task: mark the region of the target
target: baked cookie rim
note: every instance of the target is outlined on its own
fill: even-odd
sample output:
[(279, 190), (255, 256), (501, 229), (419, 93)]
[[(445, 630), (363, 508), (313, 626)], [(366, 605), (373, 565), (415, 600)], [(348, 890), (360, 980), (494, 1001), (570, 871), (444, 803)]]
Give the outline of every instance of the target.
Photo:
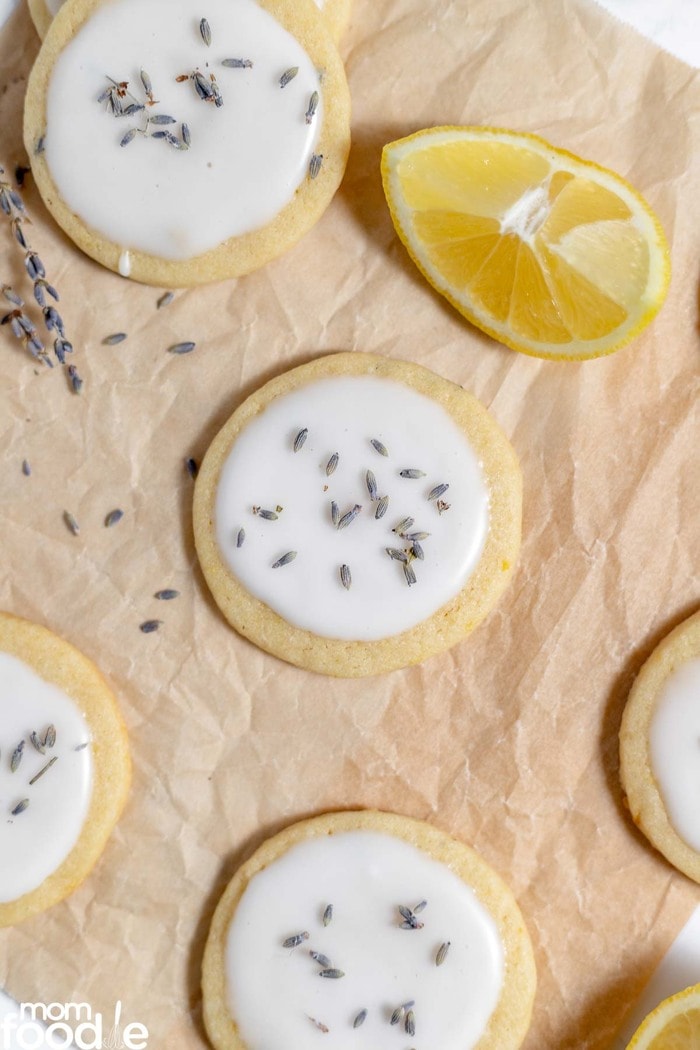
[[(497, 1005), (475, 1050), (514, 1050), (521, 1045), (530, 1024), (536, 987), (536, 970), (533, 949), (522, 914), (510, 887), (482, 856), (471, 847), (427, 822), (384, 811), (371, 809), (328, 812), (296, 822), (264, 841), (238, 869), (226, 887), (214, 912), (204, 952), (202, 967), (203, 1013), (206, 1030), (216, 1050), (247, 1050), (228, 1011), (224, 963), (227, 934), (238, 903), (252, 878), (297, 844), (322, 836), (354, 831), (366, 831), (389, 835), (407, 842), (446, 866), (474, 890), (475, 895), (496, 924), (504, 949), (503, 981)], [(504, 1043), (506, 1034), (512, 1042)]]
[[(287, 371), (264, 384), (238, 406), (210, 444), (199, 471), (195, 486), (193, 517), (195, 544), (205, 580), (222, 614), (232, 627), (264, 650), (296, 665), (337, 677), (356, 677), (386, 672), (414, 664), (449, 649), (472, 631), (495, 606), (514, 572), (520, 546), (522, 506), (522, 479), (516, 454), (498, 423), (474, 395), (418, 364), (356, 351), (325, 355)], [(481, 557), (462, 589), (429, 617), (406, 631), (373, 641), (348, 641), (321, 636), (294, 626), (248, 592), (222, 560), (215, 535), (214, 506), (220, 474), (229, 451), (241, 430), (280, 394), (289, 393), (317, 379), (345, 376), (372, 375), (399, 381), (438, 402), (464, 432), (480, 461), (490, 498), (489, 527)], [(249, 624), (260, 623), (259, 629)]]
[(654, 649), (642, 666), (631, 688), (622, 717), (619, 736), (620, 758), (620, 778), (632, 819), (648, 840), (673, 866), (696, 882), (700, 883), (700, 854), (685, 842), (674, 828), (669, 818), (655, 777), (652, 771), (649, 750), (649, 733), (657, 699), (666, 681), (675, 670), (690, 659), (700, 658), (700, 609), (675, 627)]
[(316, 179), (304, 178), (289, 201), (270, 222), (250, 232), (229, 238), (212, 249), (184, 260), (171, 260), (110, 241), (76, 214), (63, 200), (52, 176), (43, 151), (37, 153), (37, 145), (47, 132), (46, 103), (49, 81), (57, 59), (92, 13), (99, 8), (103, 0), (74, 0), (62, 6), (51, 21), (28, 80), (24, 108), (24, 141), (36, 186), (49, 213), (70, 240), (88, 256), (116, 274), (120, 272), (120, 261), (126, 251), (129, 257), (129, 279), (157, 287), (188, 287), (246, 275), (290, 250), (318, 222), (332, 200), (344, 176), (350, 149), (350, 96), (344, 66), (323, 15), (312, 0), (254, 0), (259, 6), (270, 13), (302, 46), (318, 69), (324, 69), (324, 117), (315, 151), (324, 156), (321, 172)]
[(62, 690), (81, 711), (90, 729), (93, 760), (93, 784), (89, 807), (78, 841), (60, 865), (34, 890), (12, 901), (0, 903), (0, 927), (13, 925), (45, 910), (64, 899), (86, 879), (98, 861), (126, 804), (130, 787), (132, 767), (125, 724), (114, 693), (96, 665), (76, 647), (45, 626), (0, 610), (0, 650), (22, 661), (44, 680)]

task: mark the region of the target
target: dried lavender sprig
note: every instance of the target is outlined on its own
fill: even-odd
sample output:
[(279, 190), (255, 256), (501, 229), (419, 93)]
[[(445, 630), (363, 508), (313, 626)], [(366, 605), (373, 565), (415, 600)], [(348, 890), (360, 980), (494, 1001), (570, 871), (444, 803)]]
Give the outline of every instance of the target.
[[(56, 301), (60, 300), (57, 291), (46, 279), (45, 267), (38, 253), (32, 249), (24, 231), (28, 216), (21, 194), (4, 178), (5, 170), (0, 164), (0, 201), (3, 211), (10, 220), (15, 239), (24, 253), (25, 270), (33, 283), (34, 296), (38, 304), (42, 308), (44, 321), (47, 331), (58, 333), (54, 345), (54, 351), (59, 363), (63, 364), (67, 353), (72, 351), (72, 345), (65, 337), (63, 320), (54, 308), (46, 306), (45, 292)], [(16, 318), (17, 324), (10, 323), (13, 334), (24, 342), (27, 351), (47, 364), (51, 364), (47, 351), (26, 314), (22, 313), (21, 317)], [(72, 389), (77, 393), (83, 385), (76, 371), (73, 376), (69, 373)], [(21, 302), (20, 298), (7, 286), (2, 286), (6, 299), (11, 295)]]

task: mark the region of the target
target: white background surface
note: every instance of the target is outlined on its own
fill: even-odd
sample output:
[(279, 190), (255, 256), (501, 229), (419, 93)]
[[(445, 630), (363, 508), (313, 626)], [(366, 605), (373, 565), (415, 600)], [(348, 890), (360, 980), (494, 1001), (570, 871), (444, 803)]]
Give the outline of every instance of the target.
[[(598, 0), (600, 6), (691, 66), (700, 69), (700, 0)], [(653, 977), (611, 1050), (623, 1050), (632, 1034), (645, 1015), (664, 998), (692, 984), (700, 982), (700, 906), (679, 935), (671, 949)], [(0, 990), (0, 1021), (6, 1014), (16, 1010), (16, 1004)], [(19, 0), (0, 0), (0, 27), (4, 23)], [(5, 1045), (0, 1041), (3, 1050), (20, 1050), (16, 1041)]]

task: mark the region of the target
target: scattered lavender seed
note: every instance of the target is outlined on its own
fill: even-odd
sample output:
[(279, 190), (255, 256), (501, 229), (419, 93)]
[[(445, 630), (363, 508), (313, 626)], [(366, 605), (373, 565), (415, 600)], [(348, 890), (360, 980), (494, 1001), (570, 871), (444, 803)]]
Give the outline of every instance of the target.
[(210, 26), (206, 18), (202, 18), (199, 27), (200, 33), (203, 41), (207, 47), (211, 46), (212, 39)]
[(418, 479), (426, 476), (425, 472), (415, 468), (408, 468), (400, 471), (399, 476), (406, 479)]
[(222, 61), (222, 66), (229, 68), (244, 68), (248, 69), (253, 67), (253, 61), (247, 59), (232, 58), (234, 59), (226, 59)]
[(331, 516), (332, 524), (337, 528), (339, 524), (340, 518), (339, 506), (336, 501), (331, 501)]
[(450, 504), (439, 498), (436, 505), (440, 516), (444, 512), (450, 509)]
[(240, 528), (237, 534), (236, 543), (236, 548), (241, 548), (245, 540), (245, 528)]
[(322, 967), (327, 968), (332, 966), (331, 962), (329, 958), (323, 954), (312, 950), (309, 953), (313, 960), (319, 964)]
[(84, 384), (83, 381), (74, 365), (69, 365), (67, 369), (68, 377), (73, 393), (79, 394)]
[(449, 950), (451, 942), (448, 941), (443, 943), (438, 950), (435, 961), (436, 966), (441, 966), (445, 960)]
[(392, 531), (398, 535), (403, 536), (407, 530), (411, 528), (414, 523), (414, 519), (410, 517), (406, 517), (399, 522), (392, 530)]
[(156, 592), (154, 596), (157, 600), (168, 601), (176, 599), (180, 596), (180, 592), (174, 589), (164, 589)]
[(349, 526), (355, 519), (362, 509), (362, 506), (355, 504), (353, 508), (341, 517), (337, 524), (338, 530), (341, 530)]
[(375, 519), (379, 520), (384, 517), (387, 511), (389, 503), (389, 499), (388, 494), (380, 498), (378, 502), (377, 506), (375, 510)]
[(148, 123), (153, 125), (160, 126), (170, 125), (176, 123), (176, 119), (169, 115), (163, 114), (156, 114), (148, 118)]
[(326, 1034), (331, 1030), (325, 1024), (312, 1017), (311, 1015), (307, 1015), (308, 1019), (314, 1024), (316, 1028), (322, 1032), (322, 1033)]
[(325, 909), (322, 918), (323, 926), (326, 927), (331, 923), (333, 916), (333, 904), (328, 904)]
[(422, 547), (420, 543), (416, 541), (412, 545), (411, 552), (414, 557), (419, 560), (424, 560), (424, 552)]
[(22, 471), (23, 475), (27, 477), (31, 476), (32, 470), (31, 472), (31, 467), (28, 460), (24, 459), (22, 463)]
[(293, 948), (299, 946), (303, 941), (308, 940), (309, 936), (308, 931), (303, 931), (285, 939), (282, 944), (282, 947), (287, 948)]
[(438, 500), (441, 496), (445, 494), (449, 488), (449, 483), (444, 483), (434, 487), (428, 495), (427, 497), (428, 501)]
[(350, 567), (346, 563), (340, 566), (340, 577), (342, 585), (346, 590), (350, 590), (352, 582)]
[(269, 520), (271, 521), (278, 520), (279, 515), (274, 511), (268, 510), (255, 506), (251, 509), (253, 514), (265, 520)]
[(327, 968), (319, 971), (319, 976), (324, 978), (333, 979), (339, 979), (345, 976), (344, 971), (336, 968)]
[(11, 757), (10, 766), (10, 771), (14, 773), (18, 768), (21, 762), (23, 755), (25, 745), (25, 741), (22, 739), (15, 749)]
[(74, 750), (75, 752), (79, 752), (85, 749), (89, 746), (89, 741), (80, 744), (75, 747)]
[(430, 536), (430, 533), (418, 531), (419, 532), (407, 532), (402, 534), (403, 538), (412, 543), (417, 541), (419, 542), (426, 539)]
[(337, 468), (339, 461), (339, 453), (335, 452), (330, 458), (325, 468), (327, 476), (331, 476)]
[[(417, 579), (414, 570), (410, 564), (404, 564), (403, 569), (406, 581), (409, 587), (416, 583)], [(417, 927), (412, 924), (408, 924), (413, 928), (419, 928), (423, 925), (419, 923)]]
[(46, 750), (45, 746), (43, 742), (35, 731), (32, 731), (30, 735), (30, 741), (34, 747), (36, 751), (43, 755)]
[(191, 145), (191, 134), (190, 130), (189, 125), (183, 122), (181, 128), (182, 142), (185, 148), (189, 149)]
[(18, 803), (11, 811), (11, 816), (16, 816), (24, 812), (28, 808), (30, 803), (29, 799), (25, 798)]
[(398, 1006), (393, 1012), (390, 1021), (390, 1025), (396, 1025), (403, 1019), (405, 1012), (404, 1006)]
[(45, 766), (29, 781), (29, 785), (32, 786), (58, 761), (58, 756), (53, 756)]
[(405, 1030), (408, 1035), (412, 1037), (415, 1035), (415, 1016), (413, 1010), (409, 1009), (406, 1015), (405, 1022)]
[(293, 450), (296, 454), (302, 448), (307, 438), (308, 434), (308, 428), (302, 428), (297, 434), (294, 440), (293, 445)]
[(153, 92), (152, 83), (149, 75), (145, 70), (141, 69), (140, 72), (140, 77), (144, 91), (148, 98), (152, 101)]
[(55, 745), (57, 737), (55, 725), (51, 724), (47, 728), (43, 743), (45, 748), (52, 749)]
[(74, 536), (78, 536), (80, 532), (80, 528), (78, 523), (74, 516), (68, 511), (64, 511), (63, 516), (65, 523)]
[(428, 903), (427, 900), (422, 900), (412, 909), (414, 914), (418, 914), (424, 910)]
[(133, 141), (136, 136), (139, 132), (139, 129), (135, 128), (132, 128), (125, 133), (120, 141), (120, 147), (125, 147)]
[(373, 438), (370, 441), (371, 444), (378, 453), (384, 457), (388, 457), (389, 453), (384, 444), (378, 439)]
[(45, 144), (46, 134), (40, 136), (35, 146), (35, 153), (38, 155), (43, 153), (45, 149)]
[(163, 623), (163, 621), (154, 619), (141, 623), (139, 627), (142, 633), (147, 634), (157, 631)]
[(109, 528), (117, 524), (124, 517), (124, 512), (120, 509), (115, 509), (110, 512), (107, 515), (104, 522), (105, 527)]
[(168, 305), (173, 301), (174, 297), (174, 292), (168, 291), (163, 294), (157, 301), (157, 309), (160, 309)]
[(353, 1021), (353, 1028), (358, 1028), (363, 1024), (367, 1017), (368, 1012), (367, 1009), (362, 1009), (355, 1017)]
[(319, 101), (319, 95), (318, 91), (315, 91), (311, 94), (305, 116), (305, 122), (308, 126), (311, 124), (317, 110)]
[(323, 155), (314, 153), (311, 157), (308, 170), (309, 177), (312, 181), (317, 177), (320, 172), (323, 161)]
[(385, 548), (386, 552), (392, 560), (396, 560), (403, 563), (407, 562), (407, 558), (406, 553), (402, 550), (395, 548), (390, 548)]
[(124, 341), (127, 337), (126, 333), (121, 332), (119, 333), (115, 333), (107, 337), (102, 341), (103, 345), (111, 346), (116, 345)]
[(24, 306), (24, 302), (18, 294), (8, 285), (4, 285), (2, 288), (2, 292), (5, 299), (13, 305), (20, 307), (20, 308)]
[(194, 480), (197, 476), (199, 467), (195, 459), (191, 458), (185, 458), (185, 466), (186, 470), (190, 477)]
[(297, 555), (297, 551), (290, 551), (286, 553), (275, 562), (273, 563), (272, 568), (274, 569), (285, 566), (295, 559)]
[(196, 348), (196, 343), (192, 341), (185, 341), (169, 347), (168, 352), (177, 355), (183, 355), (191, 352)]
[(286, 70), (279, 79), (280, 88), (286, 87), (297, 75), (299, 71), (299, 67), (297, 65)]
[(373, 501), (378, 498), (378, 492), (376, 480), (374, 473), (370, 470), (367, 470), (366, 475), (366, 484), (370, 498)]

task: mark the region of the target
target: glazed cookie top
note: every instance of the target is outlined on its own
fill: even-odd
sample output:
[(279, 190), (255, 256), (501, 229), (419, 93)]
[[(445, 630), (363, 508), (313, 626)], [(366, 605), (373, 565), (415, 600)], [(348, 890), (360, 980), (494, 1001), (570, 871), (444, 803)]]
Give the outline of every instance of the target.
[(30, 667), (16, 657), (0, 651), (0, 856), (4, 857), (0, 869), (0, 903), (12, 901), (36, 889), (66, 858), (78, 840), (89, 809), (93, 776), (89, 728), (77, 704), (59, 688), (43, 679)]
[(216, 534), (224, 561), (249, 591), (290, 623), (324, 637), (357, 640), (386, 638), (417, 625), (452, 598), (464, 585), (481, 556), (489, 523), (489, 497), (477, 455), (464, 433), (436, 401), (398, 381), (375, 376), (342, 376), (318, 380), (275, 400), (245, 428), (233, 446), (221, 471), (215, 508)]
[(20, 922), (62, 900), (86, 878), (98, 859), (125, 804), (132, 774), (126, 732), (114, 695), (93, 663), (67, 642), (41, 626), (0, 611), (0, 927)]
[(229, 1009), (246, 1047), (276, 1050), (312, 1044), (316, 1031), (328, 1035), (322, 1044), (332, 1050), (356, 1050), (384, 1043), (390, 1034), (400, 1041), (418, 1032), (419, 1044), (449, 1050), (464, 1050), (477, 1044), (498, 1001), (503, 980), (504, 952), (497, 925), (469, 887), (441, 863), (413, 846), (392, 836), (357, 830), (300, 843), (251, 880), (240, 901), (228, 933), (226, 949), (226, 979)]
[(205, 952), (203, 970), (204, 1015), (208, 1033), (217, 1050), (285, 1050), (290, 1046), (326, 1046), (335, 1050), (355, 1050), (383, 1045), (439, 1047), (443, 1050), (514, 1050), (519, 1047), (529, 1024), (536, 980), (531, 945), (520, 913), (509, 889), (477, 853), (432, 826), (393, 814), (368, 811), (328, 813), (294, 825), (264, 843), (234, 876), (215, 911)]
[(700, 883), (700, 837), (698, 829), (696, 800), (700, 789), (700, 613), (696, 613), (673, 630), (656, 648), (642, 667), (631, 690), (624, 712), (620, 733), (620, 773), (632, 817), (654, 846), (677, 868)]
[[(316, 6), (308, 0), (289, 5), (280, 0), (207, 0), (205, 19), (194, 0), (78, 0), (62, 7), (52, 23), (28, 86), (24, 129), (38, 186), (55, 217), (83, 249), (124, 275), (143, 280), (172, 277), (174, 283), (191, 283), (250, 271), (291, 245), (320, 216), (342, 178), (349, 141), (348, 93), (342, 64)], [(192, 273), (187, 265), (218, 252), (218, 256)], [(155, 263), (171, 267), (159, 275), (152, 274)]]
[(700, 739), (700, 656), (676, 667), (665, 681), (656, 701), (649, 729), (651, 767), (672, 825), (683, 840), (700, 854), (700, 831), (697, 800), (700, 795), (700, 750), (698, 746)]
[(200, 469), (195, 490), (194, 527), (198, 556), (211, 591), (230, 624), (265, 650), (309, 669), (338, 676), (371, 675), (418, 662), (459, 642), (484, 618), (504, 589), (513, 570), (520, 543), (521, 479), (516, 456), (496, 422), (470, 393), (418, 365), (354, 351), (322, 357), (284, 373), (252, 394), (234, 413), (211, 444)]

